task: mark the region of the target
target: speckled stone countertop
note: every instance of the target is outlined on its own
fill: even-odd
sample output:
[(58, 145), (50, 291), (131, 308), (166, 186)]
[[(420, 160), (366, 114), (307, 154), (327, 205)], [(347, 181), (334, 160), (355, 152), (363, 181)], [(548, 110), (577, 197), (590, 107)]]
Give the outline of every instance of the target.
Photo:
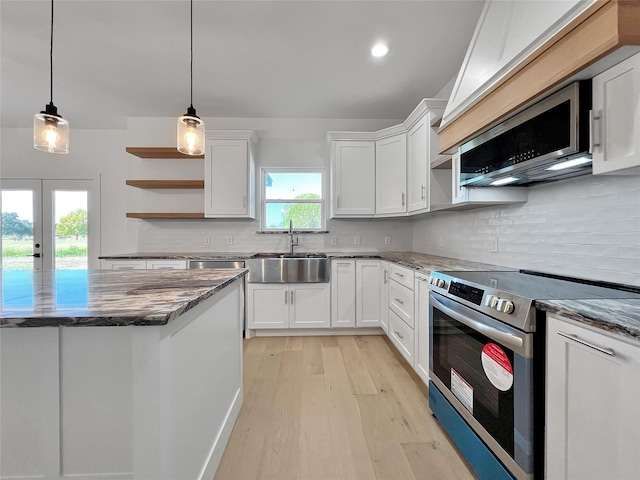
[(193, 252), (134, 252), (129, 253), (99, 256), (99, 259), (112, 260), (215, 260), (238, 259), (245, 259), (250, 258), (256, 253), (237, 253)]
[(2, 271), (0, 327), (88, 326), (163, 325), (191, 309), (227, 286), (246, 275), (247, 269), (216, 269), (212, 270), (128, 270), (99, 271), (85, 270), (60, 270), (52, 272)]

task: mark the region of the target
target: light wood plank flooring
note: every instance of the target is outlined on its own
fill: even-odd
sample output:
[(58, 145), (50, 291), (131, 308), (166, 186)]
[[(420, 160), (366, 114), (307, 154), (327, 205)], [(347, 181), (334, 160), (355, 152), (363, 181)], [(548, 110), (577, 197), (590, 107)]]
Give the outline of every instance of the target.
[(336, 337), (257, 337), (245, 341), (244, 362), (244, 403), (216, 475), (215, 480), (291, 479), (362, 480), (368, 479), (411, 480), (476, 479), (431, 415), (421, 382), (382, 336), (340, 336)]

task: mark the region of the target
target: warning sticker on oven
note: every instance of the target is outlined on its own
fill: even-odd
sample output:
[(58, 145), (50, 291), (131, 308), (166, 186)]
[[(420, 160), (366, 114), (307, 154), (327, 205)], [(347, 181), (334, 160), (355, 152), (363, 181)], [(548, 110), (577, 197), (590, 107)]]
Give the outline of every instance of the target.
[(458, 399), (469, 412), (473, 414), (473, 389), (452, 367), (451, 372), (451, 391)]
[(497, 345), (492, 343), (488, 343), (483, 347), (481, 357), (483, 369), (487, 377), (495, 387), (502, 391), (507, 391), (513, 386), (513, 368), (505, 352)]

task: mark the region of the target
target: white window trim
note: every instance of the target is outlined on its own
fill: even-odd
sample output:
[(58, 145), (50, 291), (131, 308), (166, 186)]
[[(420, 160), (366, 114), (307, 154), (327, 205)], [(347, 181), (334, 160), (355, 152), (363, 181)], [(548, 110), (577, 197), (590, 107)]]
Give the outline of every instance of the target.
[[(318, 203), (321, 205), (321, 223), (320, 227), (315, 229), (305, 228), (298, 228), (294, 225), (295, 232), (318, 232), (325, 231), (326, 227), (326, 190), (325, 186), (326, 178), (326, 172), (324, 168), (307, 168), (303, 167), (299, 168), (263, 167), (260, 170), (260, 180), (261, 184), (260, 193), (260, 228), (262, 232), (288, 232), (288, 228), (280, 229), (267, 228), (266, 224), (266, 203)], [(278, 173), (321, 173), (321, 199), (314, 200), (312, 199), (270, 199), (269, 202), (266, 201), (266, 187), (265, 182), (267, 172)]]

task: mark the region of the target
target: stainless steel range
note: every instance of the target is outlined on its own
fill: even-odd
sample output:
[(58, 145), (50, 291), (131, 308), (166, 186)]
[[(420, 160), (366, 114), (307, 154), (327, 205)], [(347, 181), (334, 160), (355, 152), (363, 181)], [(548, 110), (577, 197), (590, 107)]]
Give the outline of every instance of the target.
[(640, 298), (640, 294), (632, 288), (623, 290), (621, 285), (607, 284), (550, 276), (530, 271), (460, 272), (433, 272), (430, 278), (430, 382), (429, 397), (431, 410), (467, 459), (481, 479), (543, 479), (544, 465), (544, 429), (545, 313), (535, 309), (535, 300), (614, 298)]

